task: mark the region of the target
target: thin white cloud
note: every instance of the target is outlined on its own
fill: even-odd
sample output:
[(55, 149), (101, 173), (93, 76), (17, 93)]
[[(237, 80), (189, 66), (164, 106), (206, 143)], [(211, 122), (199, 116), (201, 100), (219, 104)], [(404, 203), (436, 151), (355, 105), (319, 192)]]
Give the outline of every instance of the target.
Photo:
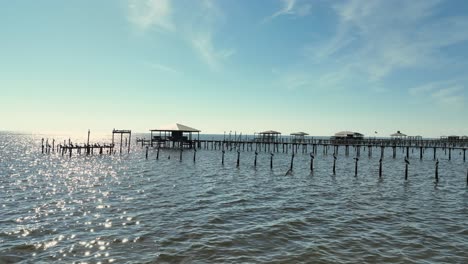
[(234, 54), (234, 50), (228, 50), (218, 49), (214, 46), (211, 32), (199, 32), (194, 35), (191, 39), (192, 44), (194, 49), (203, 61), (213, 70), (219, 70), (223, 62), (227, 59)]
[(353, 0), (342, 2), (333, 6), (338, 18), (338, 24), (335, 35), (328, 42), (305, 46), (306, 51), (317, 63), (335, 63), (339, 61), (340, 65), (344, 64), (354, 69), (354, 74), (360, 74), (366, 77), (369, 82), (378, 82), (398, 70), (437, 67), (442, 63), (449, 63), (450, 59), (441, 55), (440, 49), (456, 44), (468, 41), (468, 17), (461, 17), (441, 18), (436, 16), (439, 9), (440, 0), (395, 0), (391, 1), (383, 0)]
[[(173, 4), (181, 2), (173, 2), (169, 0), (128, 0), (128, 20), (140, 30), (145, 31), (152, 29), (173, 33), (178, 35), (179, 39), (188, 43), (198, 57), (213, 70), (220, 70), (223, 66), (224, 62), (235, 53), (234, 49), (229, 49), (219, 48), (214, 41), (217, 29), (225, 17), (222, 9), (218, 6), (216, 1), (211, 0), (193, 1), (188, 1), (185, 5), (183, 9), (176, 9), (180, 12), (173, 14)], [(164, 65), (153, 64), (153, 68), (174, 73), (178, 71)], [(175, 30), (177, 24), (177, 31)]]
[(193, 49), (201, 60), (208, 65), (211, 70), (218, 71), (222, 69), (225, 63), (235, 52), (235, 50), (230, 48), (222, 48), (216, 45), (215, 38), (217, 35), (217, 28), (224, 23), (225, 15), (220, 7), (216, 3), (216, 1), (209, 0), (205, 0), (201, 2), (199, 15), (189, 22), (191, 26), (186, 28), (186, 37)]
[(158, 63), (151, 62), (145, 63), (145, 64), (151, 68), (156, 69), (156, 70), (168, 73), (174, 74), (178, 74), (181, 72), (176, 69), (172, 67)]
[(461, 109), (464, 105), (464, 97), (459, 93), (463, 90), (463, 86), (454, 86), (452, 87), (443, 88), (439, 90), (432, 93), (431, 96), (436, 102), (437, 103), (441, 106), (449, 108)]
[(282, 5), (282, 7), (277, 11), (270, 16), (266, 17), (263, 21), (264, 23), (269, 21), (277, 17), (286, 15), (295, 16), (304, 16), (308, 15), (311, 11), (312, 4), (311, 6), (311, 4), (307, 2), (303, 2), (299, 0), (280, 0)]
[(175, 30), (175, 26), (172, 20), (172, 10), (171, 1), (167, 0), (128, 0), (128, 20), (139, 29), (144, 31), (154, 27), (165, 31), (171, 31)]
[(463, 81), (455, 79), (453, 80), (447, 80), (441, 81), (431, 82), (415, 87), (408, 89), (409, 94), (416, 98), (422, 99), (429, 100), (434, 103), (441, 107), (451, 109), (462, 109), (464, 106), (465, 98), (463, 93), (464, 91)]

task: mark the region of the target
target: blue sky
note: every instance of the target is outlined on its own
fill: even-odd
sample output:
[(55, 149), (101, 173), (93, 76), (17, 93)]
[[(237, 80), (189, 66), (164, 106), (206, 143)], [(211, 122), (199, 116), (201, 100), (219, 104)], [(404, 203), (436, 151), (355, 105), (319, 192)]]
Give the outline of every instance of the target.
[(147, 1), (19, 1), (2, 1), (0, 8), (0, 130), (43, 132), (58, 131), (68, 133), (94, 131), (110, 132), (114, 127), (142, 132), (170, 123), (178, 122), (201, 129), (205, 133), (241, 132), (246, 134), (273, 129), (285, 134), (302, 131), (315, 135), (329, 135), (342, 130), (354, 130), (369, 136), (387, 136), (397, 130), (413, 135), (436, 137), (443, 135), (468, 135), (468, 1), (415, 0), (335, 1), (306, 0), (232, 1), (157, 0)]

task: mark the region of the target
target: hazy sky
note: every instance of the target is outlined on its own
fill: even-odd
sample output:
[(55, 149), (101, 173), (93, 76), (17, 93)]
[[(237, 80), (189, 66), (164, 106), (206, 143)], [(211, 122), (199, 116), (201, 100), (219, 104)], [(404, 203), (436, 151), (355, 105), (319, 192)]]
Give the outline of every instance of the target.
[(354, 130), (369, 136), (386, 136), (398, 130), (411, 135), (434, 136), (457, 134), (468, 135), (468, 1), (408, 0), (305, 1), (285, 0), (252, 1), (244, 0), (197, 1), (193, 0), (111, 1), (19, 1), (2, 1), (0, 6), (0, 130), (47, 132), (108, 131), (117, 128), (142, 132), (170, 123), (179, 122), (199, 129), (206, 133), (241, 132), (245, 134), (274, 129), (286, 134), (302, 131), (315, 135), (330, 135), (341, 130)]

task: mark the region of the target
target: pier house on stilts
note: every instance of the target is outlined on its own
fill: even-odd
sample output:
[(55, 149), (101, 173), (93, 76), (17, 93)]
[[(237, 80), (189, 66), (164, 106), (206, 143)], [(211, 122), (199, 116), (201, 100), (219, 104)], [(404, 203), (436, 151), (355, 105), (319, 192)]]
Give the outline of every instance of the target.
[(195, 139), (193, 134), (196, 133), (197, 135), (197, 141), (199, 141), (200, 130), (180, 124), (176, 123), (169, 125), (163, 126), (157, 129), (151, 129), (150, 144), (152, 146), (167, 148), (191, 148), (195, 147)]

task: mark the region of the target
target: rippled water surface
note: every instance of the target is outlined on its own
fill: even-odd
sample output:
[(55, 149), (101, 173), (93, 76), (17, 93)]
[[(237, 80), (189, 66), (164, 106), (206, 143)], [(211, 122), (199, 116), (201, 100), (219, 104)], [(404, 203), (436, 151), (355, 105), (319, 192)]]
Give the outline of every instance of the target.
[(405, 182), (403, 154), (400, 150), (396, 159), (391, 159), (391, 148), (385, 154), (382, 180), (378, 176), (378, 156), (368, 158), (366, 150), (361, 152), (358, 177), (354, 177), (354, 152), (347, 158), (342, 150), (338, 157), (336, 175), (332, 175), (333, 156), (322, 154), (320, 147), (315, 160), (315, 171), (311, 175), (309, 154), (298, 153), (294, 159), (293, 175), (284, 176), (290, 166), (291, 154), (275, 153), (274, 168), (270, 170), (270, 153), (258, 153), (257, 168), (253, 167), (254, 153), (250, 151), (240, 151), (240, 167), (236, 167), (237, 152), (227, 150), (225, 156), (225, 164), (221, 166), (221, 151), (198, 149), (194, 163), (192, 150), (185, 150), (181, 161), (177, 150), (162, 150), (158, 161), (155, 150), (149, 150), (149, 159), (145, 160), (145, 150), (135, 145), (129, 155), (104, 155), (63, 157), (57, 154), (45, 155), (40, 152), (40, 136), (1, 133), (0, 138), (0, 263), (75, 262), (100, 263), (297, 263), (378, 263), (382, 262), (405, 263), (468, 263), (468, 192), (466, 181), (467, 164), (458, 150), (453, 152), (451, 162), (443, 151), (438, 151), (440, 180), (438, 185), (434, 184), (434, 162), (429, 149), (422, 162), (416, 149), (410, 159), (409, 180)]

